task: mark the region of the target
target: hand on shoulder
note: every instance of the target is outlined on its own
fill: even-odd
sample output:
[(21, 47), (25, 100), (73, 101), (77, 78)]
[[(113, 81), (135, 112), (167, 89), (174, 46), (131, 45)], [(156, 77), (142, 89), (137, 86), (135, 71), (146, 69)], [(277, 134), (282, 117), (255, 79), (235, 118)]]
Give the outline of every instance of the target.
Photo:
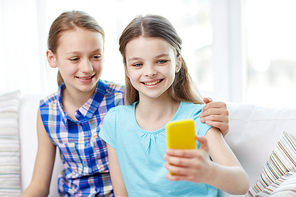
[(202, 113), (200, 114), (201, 122), (205, 123), (209, 125), (218, 128), (222, 133), (224, 137), (228, 132), (229, 130), (229, 113), (227, 109), (227, 105), (223, 102), (213, 102), (211, 98), (204, 98), (203, 100), (205, 103), (206, 104), (202, 110)]

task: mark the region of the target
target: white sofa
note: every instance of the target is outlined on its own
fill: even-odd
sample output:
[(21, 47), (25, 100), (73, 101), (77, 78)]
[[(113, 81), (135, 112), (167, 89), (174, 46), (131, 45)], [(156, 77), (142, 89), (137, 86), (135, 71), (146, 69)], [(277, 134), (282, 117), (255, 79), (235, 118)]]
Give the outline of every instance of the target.
[[(268, 108), (260, 106), (241, 104), (227, 103), (230, 114), (230, 132), (227, 134), (226, 139), (228, 143), (238, 158), (244, 168), (250, 177), (250, 186), (254, 185), (264, 166), (276, 144), (282, 134), (283, 130), (296, 137), (296, 108)], [(19, 128), (20, 136), (21, 158), (21, 178), (22, 192), (29, 184), (32, 176), (37, 147), (36, 124), (36, 119), (39, 100), (45, 96), (43, 95), (36, 95), (34, 96), (26, 96), (21, 99), (19, 109)], [(58, 153), (57, 155), (51, 183), (50, 193), (49, 197), (54, 197), (58, 196), (57, 187), (57, 177), (59, 173), (63, 168)], [(223, 192), (222, 191), (221, 196), (232, 196)]]

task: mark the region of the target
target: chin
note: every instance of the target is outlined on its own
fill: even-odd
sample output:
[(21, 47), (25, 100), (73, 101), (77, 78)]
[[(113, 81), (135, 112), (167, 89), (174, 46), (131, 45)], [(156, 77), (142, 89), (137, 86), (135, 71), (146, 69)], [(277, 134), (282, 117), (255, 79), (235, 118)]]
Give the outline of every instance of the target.
[(95, 90), (96, 86), (96, 84), (91, 84), (93, 85), (83, 85), (85, 86), (78, 89), (82, 92), (89, 92)]

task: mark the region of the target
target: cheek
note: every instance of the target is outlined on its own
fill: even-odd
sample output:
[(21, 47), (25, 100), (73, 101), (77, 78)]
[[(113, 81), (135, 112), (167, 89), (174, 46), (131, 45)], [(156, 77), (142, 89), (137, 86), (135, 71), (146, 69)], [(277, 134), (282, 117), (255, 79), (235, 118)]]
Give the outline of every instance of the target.
[(96, 74), (96, 78), (100, 79), (99, 78), (101, 77), (103, 69), (103, 61), (99, 61), (101, 62), (94, 62), (93, 65), (93, 72), (97, 73)]
[(141, 75), (140, 71), (132, 68), (126, 68), (126, 74), (128, 78), (132, 81), (135, 81), (140, 79), (138, 78), (142, 76)]
[(76, 72), (77, 74), (78, 68), (79, 67), (71, 65), (67, 67), (69, 68), (67, 70), (69, 74), (73, 74), (73, 76)]
[(141, 75), (137, 72), (136, 71), (132, 71), (128, 70), (127, 69), (126, 74), (130, 81), (133, 86), (136, 87), (137, 85), (137, 81), (141, 80), (139, 79)]
[(132, 73), (128, 72), (128, 75), (127, 75), (130, 80), (132, 84), (137, 80), (137, 75), (134, 73)]
[[(58, 67), (60, 71), (63, 76), (68, 75), (74, 75), (77, 71), (77, 66), (69, 64), (66, 63), (68, 62), (61, 62)], [(60, 66), (61, 65), (63, 66)]]
[(164, 70), (166, 76), (170, 78), (173, 78), (174, 80), (175, 74), (175, 67), (171, 66), (170, 67)]
[(98, 72), (101, 72), (103, 69), (103, 64), (104, 66), (103, 61), (99, 62), (93, 64), (95, 65), (93, 65), (95, 70)]

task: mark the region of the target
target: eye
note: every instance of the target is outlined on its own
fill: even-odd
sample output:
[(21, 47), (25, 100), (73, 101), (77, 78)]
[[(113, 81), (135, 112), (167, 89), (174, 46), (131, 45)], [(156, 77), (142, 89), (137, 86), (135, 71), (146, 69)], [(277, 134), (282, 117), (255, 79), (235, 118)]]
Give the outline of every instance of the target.
[(157, 63), (162, 64), (166, 63), (167, 62), (169, 61), (167, 60), (158, 60)]
[(136, 64), (132, 64), (132, 66), (137, 67), (139, 67), (143, 65), (142, 63), (134, 63)]
[(77, 57), (73, 57), (75, 58), (70, 58), (70, 61), (78, 61), (80, 59)]
[(95, 59), (99, 60), (97, 59), (101, 59), (102, 56), (98, 54), (99, 55), (95, 55), (91, 58)]

